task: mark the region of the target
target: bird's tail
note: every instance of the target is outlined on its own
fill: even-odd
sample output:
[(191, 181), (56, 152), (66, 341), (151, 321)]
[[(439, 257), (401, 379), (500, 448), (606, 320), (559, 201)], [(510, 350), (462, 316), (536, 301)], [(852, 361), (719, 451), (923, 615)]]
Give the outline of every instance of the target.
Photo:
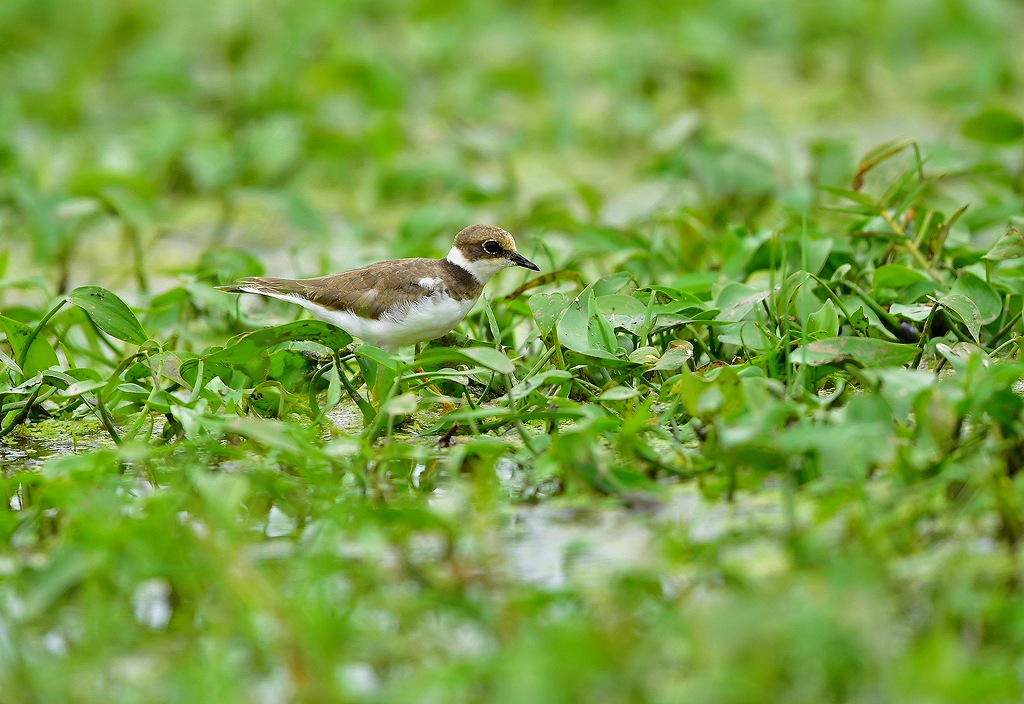
[(230, 293), (249, 293), (274, 296), (282, 296), (295, 292), (295, 281), (290, 279), (284, 279), (264, 277), (246, 277), (227, 285), (215, 287), (219, 290)]

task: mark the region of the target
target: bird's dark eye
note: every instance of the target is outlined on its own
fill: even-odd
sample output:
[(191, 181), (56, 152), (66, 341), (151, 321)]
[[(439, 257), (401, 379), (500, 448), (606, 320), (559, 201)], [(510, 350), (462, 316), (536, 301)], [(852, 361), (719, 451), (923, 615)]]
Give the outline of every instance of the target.
[(495, 255), (501, 252), (501, 246), (494, 240), (487, 240), (483, 245), (484, 250), (489, 254)]

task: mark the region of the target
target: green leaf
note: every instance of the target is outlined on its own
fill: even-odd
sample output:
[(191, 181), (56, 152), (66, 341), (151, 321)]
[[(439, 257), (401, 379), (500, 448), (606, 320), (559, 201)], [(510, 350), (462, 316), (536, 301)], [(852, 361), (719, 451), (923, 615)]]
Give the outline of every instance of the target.
[(454, 362), (467, 363), (482, 367), (501, 374), (511, 374), (514, 370), (514, 364), (505, 354), (493, 348), (483, 347), (458, 348), (454, 347), (432, 347), (421, 353), (417, 358), (417, 362), (425, 367), (438, 366), (447, 362)]
[(839, 330), (839, 316), (835, 306), (832, 300), (828, 298), (818, 311), (809, 315), (805, 329), (808, 336), (815, 336), (819, 338), (824, 338), (837, 337)]
[(270, 347), (289, 341), (311, 341), (319, 343), (332, 350), (341, 349), (352, 342), (352, 338), (347, 332), (325, 322), (317, 320), (302, 320), (245, 334), (237, 338), (225, 348), (205, 356), (204, 359), (209, 362), (235, 364), (247, 362), (253, 357), (261, 355)]
[(980, 344), (979, 337), (981, 325), (981, 315), (977, 305), (969, 298), (960, 294), (949, 294), (937, 300), (938, 304), (955, 315), (958, 319), (964, 323), (973, 339)]
[(622, 401), (637, 397), (639, 393), (636, 389), (626, 386), (617, 386), (603, 392), (598, 398), (599, 401)]
[(598, 351), (614, 356), (618, 346), (614, 333), (608, 321), (601, 313), (596, 303), (592, 287), (588, 287), (568, 306), (558, 324), (559, 341), (568, 349), (583, 353)]
[(647, 306), (635, 297), (622, 294), (613, 294), (596, 297), (596, 303), (601, 313), (607, 317), (612, 328), (622, 328), (635, 333), (643, 323), (647, 313)]
[[(24, 358), (24, 367), (22, 371), (25, 378), (29, 378), (42, 371), (60, 363), (53, 347), (41, 335), (37, 335)], [(33, 328), (18, 321), (0, 316), (0, 328), (5, 334), (13, 350), (15, 359), (21, 358), (25, 344), (32, 332)]]
[(265, 273), (262, 265), (258, 259), (247, 250), (239, 248), (213, 248), (205, 251), (200, 258), (197, 271), (200, 276), (211, 278), (218, 282), (229, 282), (243, 277), (260, 276)]
[(504, 353), (494, 348), (482, 347), (473, 347), (469, 348), (462, 348), (461, 351), (466, 357), (479, 365), (501, 374), (511, 374), (514, 370), (514, 363)]
[(354, 354), (359, 357), (369, 360), (393, 372), (397, 372), (398, 368), (398, 360), (392, 355), (386, 351), (377, 347), (363, 343), (354, 349)]
[(866, 335), (870, 322), (863, 306), (855, 308), (849, 315), (848, 321), (853, 329), (862, 335)]
[(962, 133), (965, 138), (975, 141), (993, 144), (1003, 144), (1019, 140), (1024, 134), (1024, 121), (1018, 114), (999, 108), (987, 108), (964, 121), (962, 128)]
[(1003, 304), (1000, 294), (987, 282), (972, 273), (964, 271), (959, 275), (951, 290), (951, 294), (957, 294), (967, 297), (977, 306), (980, 316), (980, 321), (982, 325), (990, 323), (1000, 316)]
[(552, 294), (536, 294), (530, 297), (529, 305), (542, 336), (550, 334), (557, 324), (562, 314), (570, 304), (570, 299), (562, 293), (554, 293)]
[(873, 281), (875, 290), (886, 288), (903, 288), (916, 283), (931, 282), (930, 278), (921, 271), (899, 264), (890, 264), (878, 268), (874, 273)]
[(100, 330), (117, 339), (137, 345), (143, 344), (150, 338), (130, 308), (117, 296), (104, 288), (96, 286), (83, 286), (73, 290), (66, 297), (69, 302), (83, 309)]
[(135, 228), (141, 228), (147, 225), (152, 219), (149, 207), (145, 201), (129, 189), (123, 186), (108, 186), (100, 190), (100, 196), (117, 214), (121, 218)]
[(984, 255), (984, 259), (1000, 261), (1002, 260), (1015, 259), (1024, 257), (1024, 239), (1018, 226), (1010, 225), (1006, 231), (995, 243), (988, 253)]
[(794, 362), (811, 366), (818, 366), (853, 361), (867, 367), (902, 366), (910, 362), (917, 356), (918, 349), (915, 345), (897, 344), (874, 338), (860, 337), (837, 337), (811, 342), (793, 351)]
[(753, 287), (748, 285), (736, 282), (731, 282), (722, 289), (717, 298), (716, 306), (722, 310), (718, 317), (722, 320), (731, 321), (738, 321), (745, 317), (756, 305), (770, 296), (772, 291)]
[(889, 311), (891, 315), (917, 322), (921, 322), (927, 319), (933, 309), (933, 305), (926, 303), (917, 303), (908, 305), (895, 303), (890, 306)]
[(681, 368), (694, 356), (693, 344), (685, 340), (674, 343), (657, 362), (654, 366), (654, 369), (659, 371), (674, 370)]

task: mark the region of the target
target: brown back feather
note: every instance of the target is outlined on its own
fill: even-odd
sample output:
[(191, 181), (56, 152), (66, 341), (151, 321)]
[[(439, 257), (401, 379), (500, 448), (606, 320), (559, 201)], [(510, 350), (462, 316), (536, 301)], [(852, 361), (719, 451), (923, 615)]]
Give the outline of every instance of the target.
[(329, 309), (350, 311), (369, 319), (377, 319), (390, 310), (405, 310), (419, 298), (434, 291), (419, 284), (420, 279), (440, 276), (444, 278), (449, 295), (458, 300), (474, 299), (480, 295), (482, 286), (469, 272), (445, 260), (418, 258), (384, 261), (355, 270), (309, 279), (289, 279), (266, 277), (253, 277), (242, 279), (230, 286), (220, 287), (227, 292), (245, 292), (245, 288), (272, 295), (298, 295)]

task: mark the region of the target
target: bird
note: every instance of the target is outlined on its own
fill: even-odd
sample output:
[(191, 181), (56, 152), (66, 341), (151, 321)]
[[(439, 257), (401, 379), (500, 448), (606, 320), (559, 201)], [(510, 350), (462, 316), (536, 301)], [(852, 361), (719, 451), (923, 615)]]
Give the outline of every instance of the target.
[(381, 261), (361, 268), (316, 278), (294, 279), (267, 277), (247, 277), (217, 288), (225, 292), (258, 294), (298, 304), (318, 318), (334, 325), (366, 343), (393, 352), (399, 348), (431, 340), (451, 332), (468, 314), (480, 296), (486, 283), (499, 272), (514, 265), (539, 272), (538, 266), (518, 252), (513, 236), (501, 227), (479, 224), (465, 228), (456, 235), (453, 246), (443, 259), (411, 258)]

